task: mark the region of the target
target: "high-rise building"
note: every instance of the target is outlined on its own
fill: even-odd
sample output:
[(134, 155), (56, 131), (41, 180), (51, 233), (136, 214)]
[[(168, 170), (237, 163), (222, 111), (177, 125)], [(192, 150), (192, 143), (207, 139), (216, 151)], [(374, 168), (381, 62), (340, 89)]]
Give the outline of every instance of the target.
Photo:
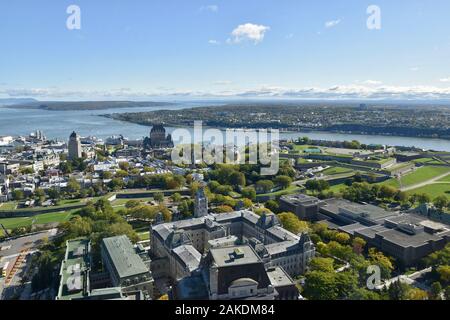
[(68, 156), (69, 160), (73, 160), (82, 157), (82, 150), (80, 138), (77, 134), (76, 132), (72, 132), (69, 139), (68, 148)]

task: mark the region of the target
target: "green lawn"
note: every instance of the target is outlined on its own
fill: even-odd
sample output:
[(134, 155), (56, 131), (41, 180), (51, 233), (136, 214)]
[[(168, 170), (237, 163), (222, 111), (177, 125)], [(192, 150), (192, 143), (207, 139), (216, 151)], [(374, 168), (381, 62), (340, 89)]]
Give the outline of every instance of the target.
[(434, 178), (440, 175), (450, 172), (450, 167), (443, 167), (428, 166), (417, 169), (415, 172), (406, 175), (406, 176), (402, 177), (402, 184), (405, 186), (409, 186), (429, 180)]
[(436, 160), (432, 158), (421, 158), (419, 159), (413, 160), (412, 162), (420, 164), (430, 165), (439, 164), (444, 164), (444, 162), (439, 160)]
[(435, 183), (437, 184), (432, 184), (416, 189), (407, 192), (408, 196), (415, 193), (420, 194), (424, 193), (428, 195), (433, 199), (441, 195), (445, 195), (450, 201), (450, 183)]
[(327, 169), (322, 172), (325, 175), (335, 175), (349, 173), (353, 172), (353, 170), (348, 168), (340, 167), (332, 167)]
[(0, 219), (0, 223), (4, 225), (6, 229), (12, 229), (20, 227), (24, 227), (28, 226), (32, 224), (44, 224), (68, 221), (73, 215), (73, 211), (65, 212), (52, 213), (37, 215), (33, 217), (26, 217), (8, 218), (4, 218)]
[[(426, 166), (421, 168), (420, 168), (413, 172), (401, 177), (403, 187), (407, 187), (430, 180), (436, 177), (446, 173), (450, 172), (450, 167)], [(380, 184), (392, 186), (400, 189), (400, 185), (397, 179), (392, 178)]]
[(447, 176), (438, 180), (438, 182), (445, 182), (450, 183), (450, 175), (448, 176)]
[(333, 185), (335, 186), (330, 186), (329, 191), (332, 191), (336, 193), (336, 192), (340, 192), (344, 189), (348, 187), (345, 183), (341, 183), (343, 184)]

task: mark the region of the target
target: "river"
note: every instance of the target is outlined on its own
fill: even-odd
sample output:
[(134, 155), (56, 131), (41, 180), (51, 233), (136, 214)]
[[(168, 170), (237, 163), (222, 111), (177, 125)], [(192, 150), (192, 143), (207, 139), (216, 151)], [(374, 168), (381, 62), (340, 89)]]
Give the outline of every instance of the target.
[[(169, 110), (215, 105), (205, 100), (198, 102), (181, 102), (174, 105), (161, 107), (130, 108), (74, 111), (53, 111), (29, 109), (13, 109), (0, 107), (0, 135), (26, 135), (39, 129), (49, 138), (68, 139), (71, 132), (75, 130), (82, 136), (94, 136), (104, 139), (113, 135), (121, 134), (130, 139), (137, 139), (149, 135), (149, 127), (102, 117), (99, 115), (110, 113), (118, 113), (163, 110)], [(439, 139), (370, 135), (344, 134), (325, 132), (291, 132), (289, 133), (281, 133), (280, 137), (284, 139), (291, 139), (306, 136), (312, 139), (331, 140), (357, 140), (365, 144), (381, 144), (395, 146), (412, 146), (425, 149), (430, 149), (450, 152), (450, 140)], [(171, 133), (175, 128), (167, 127), (167, 131)]]

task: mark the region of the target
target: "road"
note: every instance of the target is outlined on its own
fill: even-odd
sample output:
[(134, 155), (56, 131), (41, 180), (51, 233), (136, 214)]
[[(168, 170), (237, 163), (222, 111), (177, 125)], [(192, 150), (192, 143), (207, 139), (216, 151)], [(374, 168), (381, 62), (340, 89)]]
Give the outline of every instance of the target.
[(413, 185), (406, 187), (401, 188), (400, 190), (404, 192), (412, 190), (423, 187), (428, 185), (433, 184), (439, 180), (440, 180), (450, 175), (450, 171), (446, 173), (441, 175), (433, 178), (429, 180)]

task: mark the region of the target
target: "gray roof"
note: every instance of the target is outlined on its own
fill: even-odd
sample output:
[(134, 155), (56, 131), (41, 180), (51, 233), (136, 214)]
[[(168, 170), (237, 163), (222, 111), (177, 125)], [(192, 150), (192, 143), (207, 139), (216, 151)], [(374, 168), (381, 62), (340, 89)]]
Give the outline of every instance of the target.
[(274, 267), (276, 268), (270, 268), (267, 270), (267, 274), (270, 280), (270, 281), (274, 288), (292, 285), (294, 285), (293, 281), (290, 277), (283, 269), (279, 267)]
[(134, 247), (130, 241), (127, 236), (124, 235), (108, 238), (103, 239), (103, 246), (107, 253), (110, 259), (120, 278), (125, 278), (149, 272), (148, 268), (136, 252)]
[(183, 245), (173, 249), (174, 254), (181, 260), (185, 267), (189, 269), (190, 273), (191, 272), (197, 269), (200, 263), (201, 257), (202, 257), (200, 253), (191, 245)]
[(222, 267), (240, 265), (256, 263), (261, 261), (256, 253), (251, 246), (247, 245), (243, 245), (241, 246), (236, 246), (221, 248), (211, 248), (210, 252), (212, 256), (214, 261), (218, 267)]
[(298, 245), (298, 241), (282, 241), (284, 242), (280, 242), (266, 245), (265, 246), (267, 250), (270, 255), (274, 255), (289, 251), (290, 248), (294, 248)]

